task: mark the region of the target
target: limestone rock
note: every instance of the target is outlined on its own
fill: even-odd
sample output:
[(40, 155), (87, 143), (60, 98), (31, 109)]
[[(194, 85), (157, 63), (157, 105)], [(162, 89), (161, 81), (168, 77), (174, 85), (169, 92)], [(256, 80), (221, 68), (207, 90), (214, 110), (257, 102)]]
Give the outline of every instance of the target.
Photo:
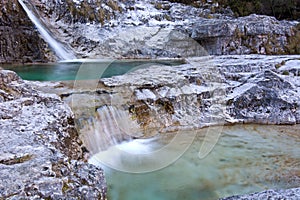
[[(72, 99), (90, 99), (86, 102), (76, 103), (77, 120), (85, 120), (96, 109), (105, 105), (116, 107), (138, 123), (144, 132), (144, 137), (150, 136), (156, 133), (181, 129), (190, 129), (219, 124), (244, 123), (275, 124), (294, 124), (299, 123), (300, 93), (300, 77), (296, 74), (284, 75), (283, 71), (288, 70), (292, 71), (297, 69), (299, 56), (290, 56), (237, 55), (233, 56), (197, 57), (187, 59), (187, 64), (175, 66), (167, 66), (154, 64), (148, 67), (138, 66), (131, 72), (124, 75), (101, 79), (98, 88), (92, 88), (95, 93), (90, 91), (82, 91), (73, 93), (74, 89), (66, 95), (60, 91), (65, 100), (72, 103)], [(86, 106), (87, 105), (94, 105), (94, 107)]]
[(247, 54), (251, 53), (262, 54), (281, 54), (286, 52), (289, 37), (295, 34), (293, 27), (295, 26), (295, 22), (281, 21), (276, 20), (274, 17), (254, 15), (253, 13), (252, 15), (235, 19), (223, 19), (225, 20), (215, 19), (199, 21), (196, 25), (191, 28), (191, 37), (199, 42), (202, 46), (206, 48), (209, 54), (217, 55), (226, 54)]
[[(70, 44), (79, 57), (90, 58), (108, 57), (113, 58), (147, 58), (170, 57), (184, 57), (208, 55), (247, 54), (253, 53), (258, 54), (283, 54), (290, 53), (296, 36), (298, 22), (278, 21), (274, 17), (255, 15), (237, 18), (233, 16), (232, 12), (228, 12), (214, 3), (203, 3), (199, 1), (197, 6), (161, 1), (146, 0), (140, 1), (116, 1), (114, 5), (95, 0), (88, 4), (62, 0), (59, 4), (54, 1), (41, 2), (36, 0), (31, 0), (46, 22), (50, 23), (49, 27), (58, 39), (66, 44)], [(97, 9), (97, 4), (101, 4), (101, 10)]]
[[(295, 88), (291, 83), (285, 80), (275, 73), (271, 71), (266, 71), (259, 74), (252, 78), (248, 79), (245, 83), (240, 86), (233, 88), (232, 93), (228, 99), (227, 104), (227, 109), (230, 115), (236, 119), (245, 122), (255, 122), (275, 124), (279, 124), (286, 123), (295, 124), (297, 120), (296, 119), (295, 112), (299, 106), (300, 100), (297, 96)], [(244, 90), (241, 88), (243, 86)]]
[(81, 142), (78, 138), (78, 134), (74, 126), (73, 115), (69, 107), (64, 103), (60, 99), (57, 95), (45, 94), (32, 89), (28, 84), (23, 81), (13, 72), (2, 70), (0, 72), (1, 101), (0, 104), (0, 138), (1, 143), (0, 152), (0, 199), (43, 199), (47, 198), (56, 199), (73, 199), (79, 197), (85, 199), (106, 199), (106, 184), (102, 170), (95, 167), (84, 162), (84, 154), (81, 147)]
[(281, 190), (268, 190), (251, 194), (235, 196), (224, 198), (220, 199), (223, 200), (260, 200), (266, 199), (279, 200), (283, 199), (296, 200), (300, 198), (300, 188), (291, 188), (293, 189)]
[[(136, 102), (127, 102), (128, 104), (133, 105), (138, 108), (141, 113), (135, 113), (136, 117), (151, 127), (172, 126), (191, 127), (202, 127), (206, 125), (232, 123), (240, 122), (245, 123), (280, 124), (294, 124), (299, 123), (299, 109), (300, 105), (299, 84), (299, 75), (289, 76), (281, 75), (281, 70), (277, 68), (279, 63), (285, 63), (287, 59), (287, 64), (295, 63), (294, 67), (289, 66), (289, 69), (297, 68), (297, 57), (281, 56), (276, 57), (255, 55), (253, 56), (226, 56), (210, 58), (199, 58), (189, 59), (189, 64), (170, 67), (168, 66), (152, 66), (151, 68), (141, 69), (122, 76), (114, 77), (102, 80), (104, 84), (110, 87), (125, 87), (128, 95), (132, 94), (136, 98)], [(285, 64), (281, 67), (285, 70)], [(142, 113), (148, 113), (145, 117)]]

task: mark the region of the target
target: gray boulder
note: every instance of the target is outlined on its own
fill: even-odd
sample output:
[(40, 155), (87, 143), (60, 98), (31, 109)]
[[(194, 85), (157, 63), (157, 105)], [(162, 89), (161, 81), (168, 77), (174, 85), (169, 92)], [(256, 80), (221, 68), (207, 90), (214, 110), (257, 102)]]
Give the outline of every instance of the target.
[(57, 95), (45, 94), (34, 90), (17, 76), (14, 72), (2, 70), (0, 70), (0, 140), (1, 144), (0, 151), (0, 199), (75, 199), (79, 198), (86, 199), (106, 199), (106, 184), (102, 170), (96, 167), (86, 163), (78, 134), (74, 126), (73, 115), (70, 109)]
[(220, 199), (221, 200), (266, 200), (264, 199), (280, 200), (284, 199), (291, 200), (296, 200), (300, 199), (300, 188), (291, 188), (293, 189), (281, 190), (268, 190), (251, 194), (234, 196)]
[(228, 54), (247, 54), (251, 53), (260, 54), (281, 54), (286, 52), (289, 43), (288, 39), (295, 34), (293, 28), (296, 24), (295, 22), (281, 21), (276, 20), (274, 17), (262, 16), (253, 14), (249, 16), (232, 19), (213, 19), (200, 21), (190, 28), (191, 37), (197, 41), (207, 50), (209, 54), (217, 55)]

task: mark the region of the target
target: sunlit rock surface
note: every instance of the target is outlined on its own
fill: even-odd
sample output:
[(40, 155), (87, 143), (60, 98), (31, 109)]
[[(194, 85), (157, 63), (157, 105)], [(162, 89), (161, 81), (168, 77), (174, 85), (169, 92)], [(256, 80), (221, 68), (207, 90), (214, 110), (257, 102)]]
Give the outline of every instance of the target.
[(57, 95), (39, 93), (18, 77), (14, 72), (3, 70), (0, 71), (0, 140), (1, 144), (0, 151), (0, 199), (71, 199), (75, 198), (92, 199), (106, 199), (106, 184), (102, 170), (86, 163), (77, 131), (74, 127), (73, 115), (69, 107), (64, 103), (60, 99)]

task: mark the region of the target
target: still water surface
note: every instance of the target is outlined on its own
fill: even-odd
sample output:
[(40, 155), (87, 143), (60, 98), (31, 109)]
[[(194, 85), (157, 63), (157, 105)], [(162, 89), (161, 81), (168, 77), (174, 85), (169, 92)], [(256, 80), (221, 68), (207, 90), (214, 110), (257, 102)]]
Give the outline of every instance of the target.
[[(235, 125), (224, 127), (221, 137), (213, 150), (208, 156), (203, 159), (199, 159), (197, 155), (207, 129), (199, 130), (192, 145), (176, 162), (162, 169), (153, 172), (137, 174), (122, 172), (109, 168), (101, 163), (101, 152), (93, 156), (90, 160), (91, 163), (104, 167), (108, 184), (108, 198), (114, 200), (180, 200), (184, 199), (193, 200), (209, 200), (238, 194), (242, 194), (260, 191), (267, 189), (300, 187), (300, 126), (276, 126), (254, 125)], [(121, 144), (119, 148), (123, 150), (128, 147), (130, 151), (149, 151), (154, 150), (159, 146), (168, 143), (169, 137), (160, 137), (148, 141), (143, 139), (140, 143), (135, 140), (131, 147), (132, 142)], [(134, 162), (134, 160), (126, 160), (126, 157), (115, 157), (115, 159), (119, 159), (123, 162)], [(190, 134), (186, 131), (178, 134)], [(139, 160), (136, 160), (136, 165), (139, 165)], [(104, 153), (109, 153), (109, 149)], [(172, 150), (176, 151), (176, 147)]]
[(85, 60), (73, 60), (69, 62), (54, 63), (50, 64), (38, 64), (18, 65), (14, 66), (8, 65), (0, 66), (6, 69), (12, 70), (14, 71), (25, 80), (46, 81), (78, 80), (83, 80), (105, 78), (124, 74), (133, 71), (142, 67), (147, 67), (156, 64), (169, 66), (182, 64), (185, 62), (182, 60)]

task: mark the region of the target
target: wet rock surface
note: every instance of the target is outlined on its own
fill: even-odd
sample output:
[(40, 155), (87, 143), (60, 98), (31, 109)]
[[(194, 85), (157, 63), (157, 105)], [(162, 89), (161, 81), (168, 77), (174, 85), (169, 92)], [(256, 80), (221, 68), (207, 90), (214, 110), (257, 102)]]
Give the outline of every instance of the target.
[(86, 199), (106, 199), (106, 184), (102, 170), (86, 163), (85, 160), (81, 142), (78, 138), (78, 134), (74, 126), (73, 115), (69, 107), (64, 104), (57, 95), (48, 94), (44, 94), (33, 89), (13, 72), (4, 70), (0, 70), (0, 137), (1, 145), (0, 150), (1, 154), (0, 159), (0, 199), (75, 199), (79, 198)]
[(48, 62), (53, 58), (53, 54), (49, 51), (48, 46), (40, 37), (38, 32), (19, 4), (17, 0), (5, 0), (0, 3), (1, 10), (0, 13), (0, 63), (18, 63), (41, 62)]
[(129, 135), (133, 137), (148, 137), (163, 132), (169, 131), (199, 128), (212, 125), (221, 124), (246, 123), (271, 124), (298, 124), (300, 120), (300, 97), (299, 56), (232, 55), (228, 56), (201, 57), (187, 58), (187, 64), (171, 66), (153, 64), (149, 67), (137, 66), (134, 71), (121, 76), (117, 76), (90, 81), (80, 81), (41, 86), (37, 82), (36, 86), (46, 92), (52, 91), (60, 95), (72, 108), (75, 114), (75, 119), (81, 129), (95, 117), (95, 110), (108, 106), (128, 115), (130, 119), (139, 125), (140, 129), (136, 134)]
[[(299, 72), (300, 56), (293, 56), (234, 55), (230, 56), (199, 57), (187, 58), (187, 64), (172, 66), (155, 65), (146, 68), (142, 66), (131, 72), (124, 75), (101, 79), (100, 81), (69, 83), (46, 84), (42, 87), (35, 83), (42, 90), (49, 90), (49, 86), (67, 102), (71, 105), (76, 116), (74, 121), (80, 126), (79, 131), (84, 131), (86, 125), (90, 126), (98, 110), (109, 106), (111, 109), (121, 111), (127, 115), (126, 119), (131, 120), (139, 125), (140, 129), (135, 129), (135, 133), (124, 131), (124, 127), (130, 128), (128, 124), (123, 127), (122, 123), (117, 124), (118, 130), (122, 132), (124, 140), (130, 138), (144, 138), (170, 131), (183, 130), (191, 130), (213, 125), (228, 125), (238, 123), (276, 124), (299, 124), (300, 114), (300, 81)], [(269, 198), (280, 199), (285, 198), (297, 199), (299, 195), (299, 188), (287, 190), (267, 191), (251, 195), (232, 197), (228, 199), (262, 199)], [(93, 141), (87, 141), (83, 138), (84, 143)], [(117, 123), (117, 118), (112, 118)], [(101, 122), (101, 118), (96, 119)], [(296, 179), (300, 178), (297, 174)]]
[[(204, 126), (217, 124), (238, 123), (284, 124), (294, 124), (299, 123), (300, 92), (298, 75), (284, 75), (282, 68), (286, 68), (284, 63), (289, 63), (288, 69), (292, 71), (298, 71), (299, 57), (295, 56), (265, 56), (253, 55), (251, 56), (228, 56), (193, 58), (187, 59), (189, 63), (184, 65), (174, 66), (155, 66), (145, 69), (141, 69), (123, 76), (114, 77), (106, 79), (102, 79), (104, 85), (111, 87), (122, 87), (123, 93), (127, 93), (127, 97), (123, 97), (127, 102), (127, 106), (134, 108), (131, 114), (136, 117), (140, 124), (146, 127), (159, 127), (167, 130), (176, 128), (199, 128)], [(117, 93), (111, 96), (112, 102), (118, 102), (113, 99), (121, 99)], [(289, 64), (294, 63), (294, 68)]]

